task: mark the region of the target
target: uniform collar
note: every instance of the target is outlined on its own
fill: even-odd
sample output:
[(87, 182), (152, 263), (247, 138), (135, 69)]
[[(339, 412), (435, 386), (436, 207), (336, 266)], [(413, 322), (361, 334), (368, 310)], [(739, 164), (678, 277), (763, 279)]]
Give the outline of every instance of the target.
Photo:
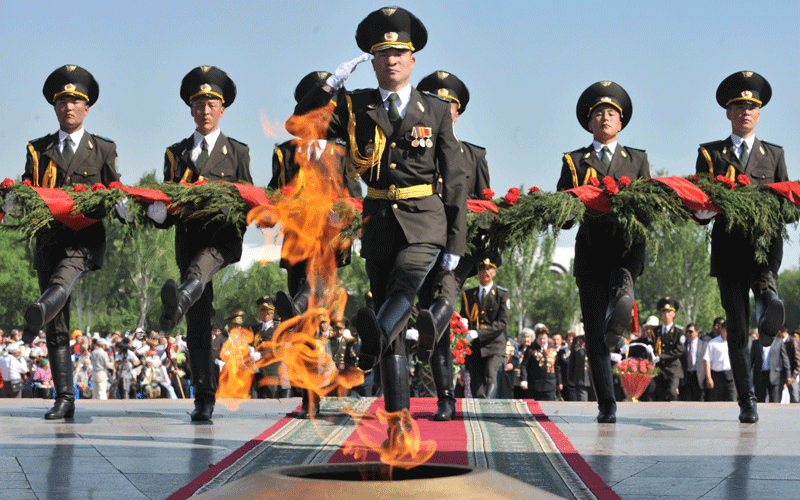
[(85, 128), (84, 130), (82, 126), (80, 129), (70, 134), (64, 131), (59, 129), (58, 133), (59, 139), (59, 143), (61, 143), (69, 136), (71, 140), (75, 146), (79, 145), (82, 138), (85, 132)]
[(221, 133), (221, 129), (217, 128), (217, 129), (205, 136), (204, 136), (199, 132), (195, 129), (193, 136), (193, 149), (200, 147), (201, 144), (204, 138), (208, 144), (209, 154), (214, 148), (215, 144)]

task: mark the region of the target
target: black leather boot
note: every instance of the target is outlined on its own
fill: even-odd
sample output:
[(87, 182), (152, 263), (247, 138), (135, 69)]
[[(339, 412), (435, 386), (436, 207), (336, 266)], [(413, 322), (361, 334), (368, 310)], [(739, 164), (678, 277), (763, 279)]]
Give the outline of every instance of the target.
[(301, 410), (296, 414), (296, 418), (303, 419), (316, 418), (319, 413), (320, 407), (320, 397), (314, 393), (309, 391), (306, 389), (302, 389), (302, 403)]
[(614, 390), (611, 364), (610, 357), (606, 356), (590, 356), (589, 363), (592, 380), (597, 398), (599, 412), (597, 418), (597, 423), (616, 423), (616, 401)]
[(495, 399), (497, 395), (497, 384), (495, 383), (491, 383), (486, 385), (485, 390), (485, 399)]
[(192, 375), (192, 383), (194, 394), (194, 403), (195, 407), (190, 415), (191, 421), (208, 421), (212, 419), (215, 401), (216, 384), (214, 378), (215, 374), (210, 349), (198, 349), (196, 348), (189, 351), (189, 358)]
[(729, 355), (737, 393), (738, 404), (740, 408), (739, 419), (741, 423), (754, 423), (758, 421), (756, 399), (753, 386), (752, 371), (750, 363), (750, 350), (746, 347), (742, 348), (729, 348)]
[(178, 287), (176, 281), (171, 278), (166, 281), (161, 290), (162, 308), (162, 313), (160, 319), (160, 328), (165, 332), (171, 331), (180, 321), (186, 312), (202, 295), (204, 288), (203, 283), (196, 279), (190, 279), (183, 283)]
[(426, 310), (421, 310), (417, 318), (416, 325), (419, 334), (417, 354), (420, 361), (425, 362), (429, 360), (433, 349), (440, 337), (446, 333), (452, 316), (453, 308), (447, 299), (440, 297)]
[(48, 353), (56, 396), (54, 407), (43, 416), (47, 420), (73, 419), (74, 411), (75, 390), (73, 380), (73, 370), (72, 359), (69, 345), (56, 347), (55, 349), (49, 348)]
[(412, 305), (406, 297), (399, 295), (390, 297), (385, 301), (376, 315), (373, 309), (365, 307), (359, 310), (355, 319), (355, 325), (362, 342), (358, 364), (359, 368), (366, 371), (377, 365), (381, 355), (391, 342), (393, 334), (400, 324), (405, 324), (409, 317)]
[[(430, 366), (437, 396), (437, 411), (432, 418), (436, 421), (448, 421), (452, 420), (455, 414), (455, 400), (453, 388), (452, 363), (448, 357), (441, 352), (443, 350), (438, 343), (436, 347), (437, 351), (432, 357)], [(449, 353), (449, 342), (446, 349)]]
[(69, 295), (67, 291), (61, 285), (53, 285), (46, 289), (37, 301), (29, 305), (25, 312), (24, 319), (24, 325), (22, 339), (26, 344), (30, 344), (39, 334), (46, 324), (52, 320), (65, 305)]
[(624, 333), (629, 329), (632, 315), (634, 300), (634, 284), (630, 272), (624, 268), (619, 268), (611, 272), (609, 283), (609, 290), (611, 299), (608, 306), (604, 323), (605, 343), (608, 348), (613, 350), (619, 347)]
[(760, 344), (765, 347), (771, 346), (780, 327), (784, 324), (785, 318), (785, 312), (784, 305), (776, 293), (768, 290), (760, 294), (755, 300), (756, 313)]
[(411, 430), (410, 419), (410, 413), (401, 410), (410, 410), (410, 392), (408, 362), (406, 356), (392, 355), (380, 359), (380, 370), (386, 411), (395, 414), (389, 421), (388, 438), (381, 446), (393, 449), (405, 448)]
[(304, 280), (297, 293), (292, 297), (286, 292), (281, 290), (276, 293), (275, 303), (276, 310), (281, 320), (287, 320), (302, 314), (307, 310), (311, 291), (311, 287), (308, 281)]

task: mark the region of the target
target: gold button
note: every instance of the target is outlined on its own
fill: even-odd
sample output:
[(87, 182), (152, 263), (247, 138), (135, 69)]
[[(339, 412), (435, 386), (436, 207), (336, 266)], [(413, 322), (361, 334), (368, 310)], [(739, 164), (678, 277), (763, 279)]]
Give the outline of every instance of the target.
[(396, 146), (396, 142), (392, 142), (390, 145), (390, 148), (395, 148)]
[(88, 172), (86, 171), (84, 171), (83, 175), (86, 176), (88, 175)]
[(393, 209), (397, 209), (398, 207), (398, 205), (397, 204), (393, 204), (392, 207)]
[(67, 184), (71, 182), (71, 177), (67, 177), (65, 181)]
[(390, 169), (395, 169), (397, 165), (395, 164), (397, 163), (391, 163), (389, 166)]
[(224, 172), (219, 175), (222, 177), (224, 177), (225, 173), (224, 175)]

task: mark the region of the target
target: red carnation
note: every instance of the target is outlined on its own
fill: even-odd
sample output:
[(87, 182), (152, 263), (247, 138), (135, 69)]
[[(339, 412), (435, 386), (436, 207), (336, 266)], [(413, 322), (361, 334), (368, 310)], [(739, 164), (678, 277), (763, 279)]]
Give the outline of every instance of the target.
[(631, 183), (631, 179), (627, 176), (622, 176), (619, 180), (618, 185), (619, 183), (619, 187), (624, 187), (630, 184)]
[(735, 187), (735, 183), (732, 179), (725, 177), (722, 182), (730, 189), (732, 189)]
[(697, 175), (693, 174), (688, 176), (688, 180), (689, 180), (694, 183), (698, 182), (699, 181), (699, 177)]
[(454, 339), (454, 334), (452, 333), (451, 332), (449, 340), (452, 342)]
[(531, 194), (541, 191), (539, 190), (541, 189), (535, 186), (534, 186), (530, 188), (529, 187), (528, 193)]
[(189, 187), (190, 185), (189, 183), (185, 181), (182, 181), (181, 180), (180, 185)]
[(209, 182), (204, 178), (200, 179), (199, 179), (193, 183), (196, 186), (207, 184)]
[(509, 189), (508, 193), (512, 194), (515, 196), (519, 196), (521, 193), (520, 189), (515, 187), (513, 187)]
[(87, 190), (86, 186), (82, 184), (78, 184), (73, 187), (73, 192), (83, 192), (87, 191)]
[(737, 177), (737, 181), (740, 185), (745, 186), (749, 185), (750, 181), (749, 177), (747, 175), (743, 174), (739, 174)]
[(22, 181), (23, 185), (30, 186), (32, 186), (32, 182), (30, 180), (26, 179)]
[(11, 187), (15, 182), (11, 179), (9, 178), (5, 178), (0, 185), (0, 188), (5, 189), (7, 189)]
[(109, 188), (113, 188), (112, 189), (116, 188), (121, 189), (122, 187), (122, 186), (121, 182), (116, 181), (109, 183)]
[(464, 353), (467, 355), (471, 355), (472, 353), (471, 349), (472, 348), (468, 347), (464, 350)]
[(107, 189), (106, 188), (102, 183), (97, 183), (93, 184), (91, 189), (93, 192), (103, 190)]
[(504, 201), (511, 206), (512, 206), (517, 202), (518, 198), (518, 196), (510, 192), (504, 197)]
[(613, 178), (609, 176), (605, 176), (602, 181), (606, 188), (606, 190), (609, 194), (614, 195), (618, 193), (619, 189), (616, 183)]
[(725, 177), (722, 175), (718, 175), (715, 177), (715, 181), (717, 182), (724, 183)]
[(640, 371), (642, 373), (646, 373), (648, 370), (646, 366), (641, 364), (639, 372)]
[(489, 200), (493, 199), (495, 195), (494, 191), (488, 188), (486, 188), (481, 192), (481, 196), (485, 199)]
[(452, 352), (452, 354), (454, 358), (458, 358), (459, 354), (459, 350), (457, 349), (453, 349)]
[(291, 189), (289, 186), (285, 186), (280, 189), (280, 193), (284, 196), (289, 196), (291, 193)]
[(459, 356), (456, 360), (457, 364), (463, 365), (465, 361), (465, 358), (463, 356)]
[(596, 177), (591, 177), (589, 181), (592, 186), (597, 187), (599, 186), (600, 182)]

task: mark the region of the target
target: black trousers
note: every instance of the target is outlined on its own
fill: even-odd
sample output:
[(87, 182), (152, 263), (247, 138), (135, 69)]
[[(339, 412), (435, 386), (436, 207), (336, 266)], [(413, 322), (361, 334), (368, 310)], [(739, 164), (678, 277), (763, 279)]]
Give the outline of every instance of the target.
[(770, 381), (770, 373), (768, 369), (767, 371), (761, 371), (760, 378), (758, 378), (759, 383), (755, 384), (755, 394), (758, 402), (766, 402), (766, 396), (769, 395), (770, 402), (775, 402), (780, 403), (783, 384), (773, 385)]
[(488, 387), (493, 384), (497, 385), (497, 373), (506, 358), (501, 354), (495, 354), (487, 356), (481, 356), (477, 349), (467, 358), (470, 375), (470, 385), (473, 398), (483, 398), (487, 396), (486, 391)]
[(705, 388), (700, 387), (698, 376), (696, 371), (688, 371), (687, 373), (686, 382), (682, 389), (680, 396), (682, 401), (705, 401)]
[(714, 388), (707, 391), (707, 401), (736, 401), (737, 398), (732, 371), (717, 371), (711, 370), (711, 376), (714, 384)]

